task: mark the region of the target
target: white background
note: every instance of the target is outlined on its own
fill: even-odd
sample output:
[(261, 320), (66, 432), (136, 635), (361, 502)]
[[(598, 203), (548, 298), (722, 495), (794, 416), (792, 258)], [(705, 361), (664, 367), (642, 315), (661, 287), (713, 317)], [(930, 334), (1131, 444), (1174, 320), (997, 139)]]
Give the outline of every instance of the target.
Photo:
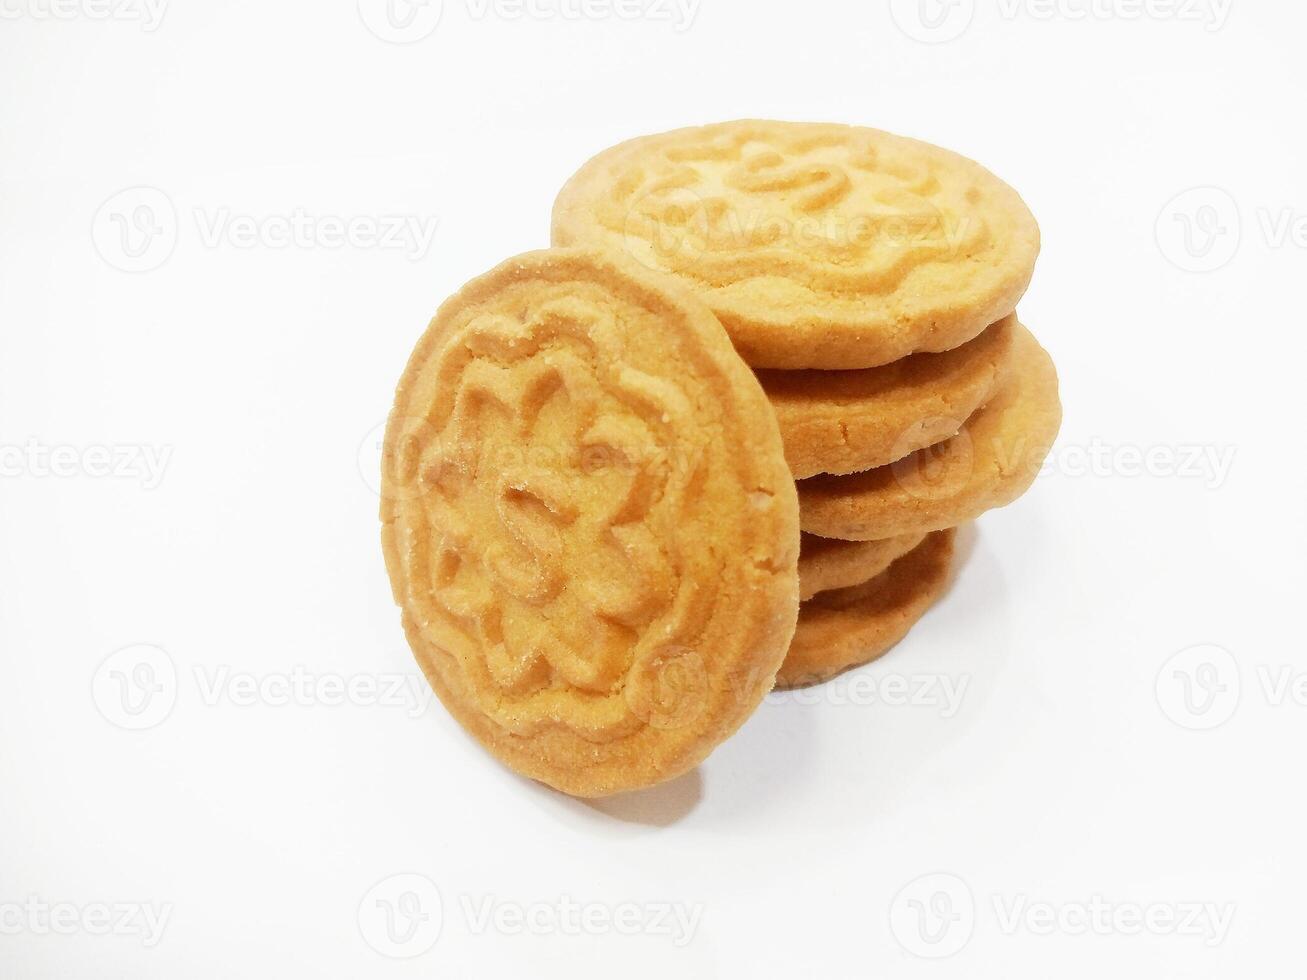
[[(1147, 977), (1274, 976), (1300, 968), (1307, 848), (1303, 833), (1304, 639), (1303, 273), (1307, 259), (1306, 12), (1271, 0), (880, 2), (700, 0), (689, 9), (592, 0), (581, 20), (470, 0), (424, 9), (396, 35), (371, 0), (171, 2), (156, 23), (129, 1), (2, 0), (0, 58), (0, 976), (31, 977)], [(507, 256), (545, 244), (553, 193), (583, 160), (619, 138), (746, 115), (863, 123), (935, 141), (978, 159), (1020, 189), (1041, 222), (1046, 247), (1022, 312), (1060, 368), (1067, 419), (1053, 462), (1027, 498), (980, 521), (952, 592), (891, 656), (808, 698), (775, 697), (699, 770), (659, 790), (587, 805), (519, 779), (492, 761), (424, 694), (393, 609), (377, 541), (376, 432), (407, 354), (440, 299)], [(368, 221), (394, 216), (435, 233), (395, 249), (367, 239)], [(287, 245), (277, 234), (297, 211), (316, 220), (318, 234)], [(901, 703), (896, 684), (935, 685), (925, 704)], [(280, 682), (296, 677), (309, 693), (286, 700)], [(331, 222), (353, 223), (353, 241), (335, 242)]]

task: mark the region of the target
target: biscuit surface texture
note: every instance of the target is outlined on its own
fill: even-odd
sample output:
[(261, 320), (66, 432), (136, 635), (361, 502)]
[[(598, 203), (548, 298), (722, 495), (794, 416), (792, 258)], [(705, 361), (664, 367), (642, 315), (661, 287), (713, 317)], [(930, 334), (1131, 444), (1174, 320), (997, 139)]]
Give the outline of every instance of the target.
[(921, 543), (874, 578), (860, 585), (822, 593), (803, 603), (794, 640), (777, 679), (777, 688), (793, 688), (817, 683), (882, 656), (898, 643), (943, 593), (947, 585), (954, 546), (955, 529), (931, 533)]
[(883, 572), (893, 562), (915, 548), (924, 538), (924, 534), (910, 534), (878, 541), (844, 541), (802, 534), (799, 563), (800, 599), (806, 600), (821, 592), (844, 588), (863, 583)]
[(797, 613), (797, 502), (773, 415), (757, 383), (709, 310), (674, 284), (620, 258), (565, 249), (521, 255), (474, 281), (444, 304), (419, 342), (398, 387), (383, 450), (383, 551), (409, 643), (432, 686), (452, 715), (492, 753), (515, 770), (573, 795), (597, 796), (665, 781), (694, 766), (744, 721), (769, 690), (792, 634)]
[(993, 399), (973, 416), (956, 437), (877, 469), (849, 476), (816, 476), (799, 484), (802, 529), (810, 533), (845, 540), (874, 540), (953, 527), (974, 519), (986, 511), (1009, 504), (1026, 492), (1034, 481), (1057, 436), (1062, 419), (1056, 371), (1048, 355), (1026, 328), (1018, 326), (1011, 375)]
[(593, 245), (627, 252), (646, 266), (674, 274), (697, 291), (720, 318), (742, 356), (753, 367), (847, 369), (887, 364), (918, 351), (944, 351), (961, 345), (1013, 311), (1030, 282), (1039, 248), (1039, 231), (1032, 215), (1015, 191), (978, 164), (947, 150), (873, 129), (830, 124), (743, 120), (640, 137), (604, 151), (581, 168), (560, 193), (554, 208), (553, 238), (555, 245)]
[(1015, 315), (987, 328), (979, 337), (952, 351), (916, 354), (882, 367), (850, 371), (757, 371), (758, 377), (776, 412), (790, 469), (797, 480), (823, 473), (845, 475), (884, 466), (921, 449), (953, 437), (976, 410), (989, 401), (1008, 376), (1014, 344)]

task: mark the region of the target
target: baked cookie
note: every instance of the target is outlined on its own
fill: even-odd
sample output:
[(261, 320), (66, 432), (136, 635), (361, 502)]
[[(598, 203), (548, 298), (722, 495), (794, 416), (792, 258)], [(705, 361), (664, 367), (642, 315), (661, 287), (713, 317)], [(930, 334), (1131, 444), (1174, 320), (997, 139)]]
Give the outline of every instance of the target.
[(710, 311), (682, 288), (621, 257), (568, 250), (527, 253), (474, 280), (443, 305), (415, 349), (397, 390), (383, 448), (383, 550), (408, 641), (432, 686), (451, 714), (494, 755), (517, 771), (577, 796), (598, 796), (658, 783), (692, 768), (746, 719), (769, 690), (791, 638), (797, 614), (797, 501), (773, 414), (757, 382)]
[(990, 509), (1006, 506), (1024, 493), (1034, 481), (1059, 431), (1061, 415), (1056, 369), (1048, 355), (1025, 327), (1017, 326), (1011, 376), (991, 402), (974, 415), (955, 438), (917, 452), (890, 465), (852, 476), (817, 476), (799, 483), (801, 527), (812, 534), (846, 540), (873, 540), (952, 527), (971, 520)]
[(799, 561), (800, 600), (806, 600), (821, 592), (844, 588), (865, 582), (881, 573), (893, 562), (920, 544), (925, 534), (910, 534), (879, 541), (844, 541), (807, 534), (802, 534)]
[(948, 581), (955, 536), (954, 528), (929, 534), (920, 544), (874, 578), (860, 585), (822, 593), (803, 603), (795, 636), (777, 679), (777, 687), (783, 689), (811, 685), (882, 656), (898, 643), (942, 594)]
[(971, 160), (935, 146), (872, 129), (831, 124), (743, 120), (636, 138), (600, 153), (571, 178), (558, 197), (552, 218), (555, 245), (594, 245), (631, 254), (646, 266), (673, 274), (696, 290), (720, 318), (742, 356), (753, 367), (847, 369), (885, 365), (918, 351), (946, 351), (963, 344), (1014, 310), (1031, 280), (1040, 242), (1038, 226), (1014, 189)]
[(954, 350), (938, 353), (919, 353), (881, 367), (849, 371), (793, 371), (761, 370), (756, 373), (777, 414), (789, 466), (796, 480), (822, 473), (846, 475), (882, 466), (956, 435), (968, 418), (990, 399), (1006, 379), (1010, 365), (1016, 319), (1015, 314), (988, 328), (978, 337)]

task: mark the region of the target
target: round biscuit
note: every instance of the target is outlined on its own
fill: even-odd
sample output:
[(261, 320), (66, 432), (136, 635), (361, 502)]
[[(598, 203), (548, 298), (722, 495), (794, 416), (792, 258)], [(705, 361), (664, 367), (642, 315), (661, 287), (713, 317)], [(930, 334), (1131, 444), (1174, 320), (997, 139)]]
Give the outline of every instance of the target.
[(1024, 494), (1034, 482), (1058, 434), (1062, 415), (1056, 370), (1049, 356), (1026, 328), (1018, 327), (1012, 373), (995, 397), (969, 420), (957, 436), (878, 469), (847, 476), (819, 476), (799, 482), (801, 526), (805, 532), (843, 540), (874, 540), (912, 533), (924, 533), (965, 523), (992, 509), (1006, 506)]
[(915, 354), (886, 366), (850, 371), (789, 371), (761, 370), (756, 373), (777, 414), (789, 467), (797, 480), (823, 473), (845, 475), (887, 465), (912, 453), (955, 436), (973, 413), (990, 400), (1007, 378), (1012, 360), (1016, 322), (1015, 314), (986, 329), (978, 338), (947, 352)]
[(414, 351), (397, 389), (383, 448), (383, 551), (408, 640), (423, 671), (448, 711), (495, 756), (515, 770), (572, 795), (596, 796), (653, 785), (689, 770), (742, 724), (770, 689), (793, 633), (797, 612), (797, 500), (773, 414), (760, 387), (709, 310), (675, 283), (619, 257), (572, 249), (522, 254), (475, 280), (443, 304)]
[(605, 150), (582, 167), (561, 190), (554, 207), (552, 229), (554, 245), (590, 245), (628, 253), (648, 267), (673, 274), (700, 294), (721, 320), (746, 362), (758, 368), (854, 369), (888, 364), (919, 351), (943, 351), (958, 347), (1015, 310), (1032, 277), (1040, 245), (1039, 229), (1027, 206), (1010, 186), (976, 163), (951, 151), (874, 129), (834, 124), (741, 120), (640, 137)]
[(776, 681), (779, 689), (809, 686), (881, 657), (899, 643), (943, 593), (948, 583), (956, 530), (950, 529), (931, 533), (920, 544), (874, 578), (862, 584), (820, 594), (802, 604), (796, 634)]
[(893, 562), (920, 544), (925, 534), (909, 534), (878, 541), (844, 541), (807, 534), (802, 534), (799, 561), (800, 599), (806, 600), (821, 592), (844, 588), (865, 582), (884, 571)]

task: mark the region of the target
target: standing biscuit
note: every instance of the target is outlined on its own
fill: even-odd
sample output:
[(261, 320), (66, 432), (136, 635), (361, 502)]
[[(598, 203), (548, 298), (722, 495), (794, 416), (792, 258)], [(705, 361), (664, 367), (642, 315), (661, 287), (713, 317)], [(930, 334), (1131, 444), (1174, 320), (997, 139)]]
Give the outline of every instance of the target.
[(415, 349), (398, 387), (383, 451), (383, 549), (406, 634), (421, 667), (448, 711), (494, 755), (517, 771), (578, 796), (597, 796), (658, 783), (692, 768), (746, 719), (770, 689), (793, 632), (797, 613), (797, 503), (775, 420), (761, 389), (708, 309), (674, 284), (625, 260), (565, 249), (524, 254), (473, 281), (443, 305)]
[(872, 129), (851, 126), (743, 120), (641, 137), (608, 149), (587, 163), (562, 190), (553, 209), (553, 240), (556, 245), (593, 245), (630, 254), (646, 266), (673, 274), (695, 290), (718, 315), (744, 359), (755, 368), (854, 369), (887, 364), (918, 351), (944, 351), (961, 345), (1014, 310), (1030, 282), (1039, 248), (1039, 227), (1014, 189), (971, 160), (935, 146)]

